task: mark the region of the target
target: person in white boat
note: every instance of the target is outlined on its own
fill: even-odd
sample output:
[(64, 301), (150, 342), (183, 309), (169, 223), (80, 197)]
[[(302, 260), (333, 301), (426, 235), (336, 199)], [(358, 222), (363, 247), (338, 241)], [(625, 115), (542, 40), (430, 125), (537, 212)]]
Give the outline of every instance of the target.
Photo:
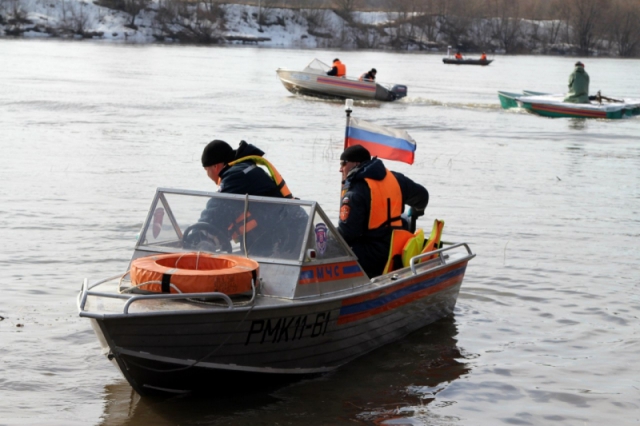
[(368, 81), (372, 82), (375, 81), (377, 70), (374, 68), (371, 69), (371, 70), (367, 72), (362, 74), (359, 79), (361, 81)]
[(371, 278), (381, 275), (389, 258), (395, 256), (391, 242), (394, 229), (405, 229), (401, 217), (405, 204), (411, 206), (412, 214), (416, 218), (423, 215), (429, 200), (429, 193), (425, 187), (413, 181), (402, 174), (388, 170), (380, 159), (376, 157), (372, 158), (368, 150), (359, 144), (346, 148), (340, 157), (340, 172), (342, 173), (343, 185), (338, 227), (338, 231), (353, 250), (365, 272)]
[(589, 76), (585, 70), (584, 64), (581, 61), (576, 62), (574, 71), (570, 74), (568, 88), (569, 86), (569, 91), (565, 97), (563, 102), (578, 103), (589, 103), (589, 84), (590, 80)]
[(331, 69), (327, 73), (327, 75), (331, 76), (340, 77), (345, 77), (346, 75), (346, 65), (341, 62), (339, 58), (335, 58), (333, 62), (333, 65)]

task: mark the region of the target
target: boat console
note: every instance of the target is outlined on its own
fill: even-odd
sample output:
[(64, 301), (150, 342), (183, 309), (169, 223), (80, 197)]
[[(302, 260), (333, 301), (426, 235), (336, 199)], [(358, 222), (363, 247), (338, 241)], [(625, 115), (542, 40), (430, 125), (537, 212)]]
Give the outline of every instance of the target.
[(355, 256), (316, 202), (298, 200), (158, 188), (136, 245), (132, 259), (159, 254), (199, 252), (252, 258), (260, 264), (260, 295), (294, 299), (318, 295), (366, 284), (369, 279), (359, 265)]

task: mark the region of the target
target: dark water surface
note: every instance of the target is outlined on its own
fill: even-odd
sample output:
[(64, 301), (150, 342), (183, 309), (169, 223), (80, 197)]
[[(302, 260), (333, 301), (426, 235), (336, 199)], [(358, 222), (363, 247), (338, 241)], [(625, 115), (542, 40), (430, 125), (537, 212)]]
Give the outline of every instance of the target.
[[(345, 119), (342, 103), (296, 98), (285, 91), (274, 72), (277, 67), (301, 68), (315, 57), (329, 62), (337, 52), (264, 49), (110, 45), (100, 43), (3, 40), (0, 44), (0, 222), (3, 243), (0, 252), (0, 424), (14, 425), (332, 425), (336, 424), (435, 425), (634, 425), (640, 423), (640, 370), (636, 365), (640, 348), (640, 119), (600, 120), (547, 119), (499, 107), (496, 90), (563, 92), (576, 58), (520, 56), (498, 57), (490, 67), (446, 66), (437, 55), (368, 52), (339, 52), (352, 75), (376, 66), (380, 81), (408, 85), (409, 97), (391, 104), (356, 103), (355, 117), (408, 130), (419, 143), (414, 166), (387, 162), (388, 166), (426, 185), (432, 197), (421, 226), (429, 228), (434, 218), (445, 219), (444, 240), (468, 242), (478, 256), (470, 262), (454, 315), (329, 374), (276, 389), (260, 390), (256, 383), (246, 383), (246, 394), (214, 398), (199, 396), (159, 399), (137, 397), (115, 368), (102, 355), (88, 320), (78, 318), (75, 298), (84, 278), (97, 279), (123, 273), (156, 186), (214, 190), (198, 162), (203, 145), (217, 137), (235, 145), (243, 138), (265, 150), (298, 198), (318, 200), (332, 218), (337, 218), (339, 190), (338, 156), (341, 150)], [(640, 97), (640, 60), (581, 58), (590, 74), (592, 91), (600, 90), (609, 97)], [(212, 388), (224, 389), (224, 383), (211, 383)]]

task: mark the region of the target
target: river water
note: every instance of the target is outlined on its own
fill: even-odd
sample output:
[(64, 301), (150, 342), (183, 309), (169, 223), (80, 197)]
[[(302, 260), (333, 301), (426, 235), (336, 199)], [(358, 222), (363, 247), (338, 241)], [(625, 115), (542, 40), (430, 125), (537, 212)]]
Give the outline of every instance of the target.
[[(0, 218), (2, 245), (0, 249), (0, 425), (343, 425), (364, 424), (405, 425), (576, 425), (599, 424), (634, 425), (640, 423), (640, 369), (636, 368), (640, 344), (640, 117), (615, 121), (540, 118), (517, 110), (500, 110), (496, 90), (564, 92), (575, 58), (525, 56), (499, 57), (487, 68), (442, 65), (441, 55), (173, 46), (138, 46), (85, 42), (2, 40), (0, 44)], [(431, 200), (421, 224), (428, 229), (434, 218), (445, 219), (444, 240), (469, 243), (477, 257), (470, 262), (454, 315), (327, 375), (280, 388), (256, 392), (248, 382), (246, 397), (180, 397), (159, 400), (137, 397), (120, 374), (101, 354), (89, 321), (77, 316), (76, 297), (84, 278), (97, 279), (124, 272), (156, 186), (214, 190), (198, 162), (203, 146), (215, 137), (236, 145), (242, 138), (262, 148), (285, 177), (296, 197), (317, 200), (334, 220), (337, 216), (340, 180), (338, 159), (343, 141), (345, 117), (342, 103), (299, 98), (288, 93), (276, 77), (275, 68), (302, 68), (315, 57), (328, 62), (338, 55), (354, 75), (376, 66), (381, 82), (407, 84), (409, 97), (394, 103), (355, 103), (354, 117), (407, 130), (418, 142), (415, 165), (385, 163), (428, 187)], [(582, 58), (590, 75), (592, 92), (640, 98), (640, 60)]]

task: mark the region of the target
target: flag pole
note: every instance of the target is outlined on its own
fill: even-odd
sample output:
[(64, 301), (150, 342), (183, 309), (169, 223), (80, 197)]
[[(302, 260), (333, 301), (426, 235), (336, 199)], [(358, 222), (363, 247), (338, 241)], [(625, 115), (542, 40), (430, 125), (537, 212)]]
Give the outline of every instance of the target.
[(353, 104), (353, 99), (346, 99), (345, 102), (346, 124), (345, 132), (345, 136), (343, 150), (347, 148), (348, 136), (348, 131), (350, 123), (350, 118), (352, 110)]
[[(345, 102), (346, 124), (345, 130), (345, 134), (343, 146), (343, 152), (347, 147), (349, 133), (350, 119), (353, 103), (353, 99), (346, 99)], [(344, 183), (341, 179), (340, 194), (340, 200), (342, 200), (343, 192), (343, 187)]]

